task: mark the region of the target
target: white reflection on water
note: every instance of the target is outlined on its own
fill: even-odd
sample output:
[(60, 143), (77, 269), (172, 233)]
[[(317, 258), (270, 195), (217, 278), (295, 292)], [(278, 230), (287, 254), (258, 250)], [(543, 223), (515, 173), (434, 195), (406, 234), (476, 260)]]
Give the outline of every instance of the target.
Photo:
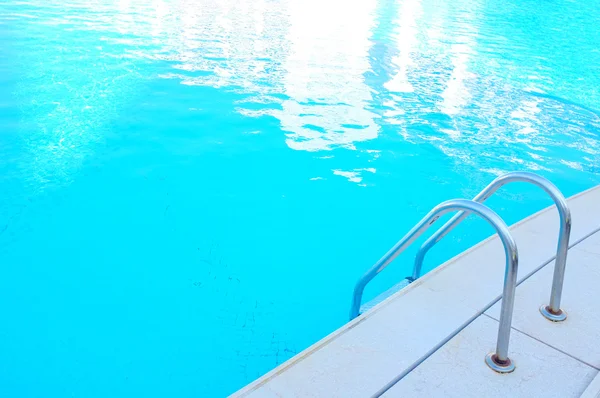
[(283, 61), (285, 73), (282, 78), (284, 93), (290, 98), (282, 102), (282, 110), (273, 114), (281, 121), (282, 130), (289, 131), (286, 142), (291, 149), (313, 151), (326, 150), (339, 146), (352, 149), (355, 142), (377, 138), (378, 127), (374, 120), (375, 114), (365, 109), (368, 102), (372, 99), (370, 89), (364, 82), (364, 73), (370, 70), (368, 52), (371, 44), (369, 39), (372, 26), (376, 2), (372, 0), (361, 1), (350, 7), (342, 0), (324, 2), (320, 0), (290, 4), (290, 26), (288, 36), (289, 54)]
[(463, 107), (467, 105), (471, 97), (465, 81), (470, 78), (475, 78), (474, 74), (469, 72), (468, 67), (471, 57), (476, 54), (474, 50), (476, 38), (475, 24), (471, 23), (474, 16), (474, 12), (462, 13), (462, 17), (466, 31), (457, 37), (455, 42), (450, 45), (449, 50), (452, 67), (452, 71), (445, 88), (441, 94), (442, 100), (439, 106), (441, 111), (449, 116), (460, 114)]
[[(562, 75), (563, 59), (543, 45), (558, 44), (545, 36), (527, 34), (529, 19), (515, 22), (488, 3), (479, 1), (443, 3), (430, 0), (402, 0), (382, 8), (383, 0), (367, 0), (358, 2), (282, 0), (196, 1), (136, 0), (128, 1), (72, 1), (60, 4), (34, 3), (36, 21), (30, 12), (8, 8), (2, 17), (24, 32), (18, 63), (24, 68), (16, 91), (27, 117), (25, 137), (32, 157), (28, 162), (36, 181), (68, 180), (84, 159), (103, 139), (108, 123), (125, 104), (135, 101), (136, 89), (159, 78), (177, 79), (183, 85), (210, 87), (239, 94), (234, 110), (246, 116), (273, 116), (279, 121), (285, 142), (291, 149), (304, 151), (355, 150), (357, 143), (380, 139), (382, 129), (390, 126), (410, 144), (426, 142), (460, 164), (477, 164), (473, 145), (492, 146), (504, 163), (491, 168), (526, 167), (532, 169), (553, 169), (548, 163), (581, 169), (597, 163), (598, 141), (590, 131), (599, 127), (596, 112), (573, 109), (578, 105), (555, 95), (535, 96), (560, 90), (579, 100), (596, 97), (582, 95), (590, 85), (581, 86)], [(571, 57), (568, 66), (593, 83), (589, 65)], [(581, 35), (582, 51), (594, 46), (594, 34)], [(389, 54), (380, 58), (369, 53), (379, 44)], [(559, 151), (570, 159), (560, 162), (545, 152)], [(366, 79), (377, 71), (378, 84)], [(146, 68), (145, 62), (161, 67)], [(509, 7), (527, 7), (510, 3)], [(560, 51), (573, 51), (570, 46)]]
[(384, 84), (384, 87), (391, 92), (402, 92), (407, 93), (415, 90), (409, 79), (409, 70), (416, 65), (412, 58), (412, 54), (418, 43), (418, 37), (417, 20), (422, 17), (421, 0), (407, 0), (400, 3), (398, 11), (398, 21), (399, 26), (394, 34), (396, 46), (399, 52), (397, 56), (394, 57), (392, 61), (397, 67), (396, 72), (389, 81)]

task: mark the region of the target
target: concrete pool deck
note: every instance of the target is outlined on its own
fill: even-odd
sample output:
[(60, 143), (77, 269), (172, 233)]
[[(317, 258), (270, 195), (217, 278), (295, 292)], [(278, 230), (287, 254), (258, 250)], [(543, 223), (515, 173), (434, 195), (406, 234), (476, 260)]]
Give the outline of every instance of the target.
[[(494, 350), (498, 331), (499, 299), (502, 292), (505, 259), (501, 242), (495, 235), (450, 260), (408, 286), (233, 395), (239, 397), (356, 397), (383, 396), (387, 397), (552, 396), (561, 397), (596, 396), (600, 390), (600, 380), (596, 377), (600, 368), (600, 208), (600, 185), (568, 199), (572, 217), (572, 229), (563, 294), (562, 308), (569, 314), (565, 322), (553, 323), (542, 317), (538, 309), (549, 300), (558, 233), (558, 215), (555, 205), (543, 210), (509, 228), (519, 248), (519, 269), (509, 353), (516, 366), (514, 373), (497, 374), (484, 364), (485, 355)], [(436, 351), (432, 349), (457, 330), (461, 331)]]

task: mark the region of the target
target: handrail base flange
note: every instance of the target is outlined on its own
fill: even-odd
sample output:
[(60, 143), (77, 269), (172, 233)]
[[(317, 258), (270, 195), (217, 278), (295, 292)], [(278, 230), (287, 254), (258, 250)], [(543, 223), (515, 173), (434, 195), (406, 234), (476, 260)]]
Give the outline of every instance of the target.
[(510, 373), (515, 370), (515, 366), (513, 361), (509, 359), (504, 363), (500, 363), (497, 359), (495, 351), (486, 355), (485, 359), (485, 363), (493, 370), (498, 373)]
[(540, 313), (547, 319), (553, 322), (560, 322), (564, 321), (567, 317), (567, 313), (563, 310), (561, 309), (559, 313), (555, 313), (550, 310), (549, 306), (543, 304), (540, 308)]

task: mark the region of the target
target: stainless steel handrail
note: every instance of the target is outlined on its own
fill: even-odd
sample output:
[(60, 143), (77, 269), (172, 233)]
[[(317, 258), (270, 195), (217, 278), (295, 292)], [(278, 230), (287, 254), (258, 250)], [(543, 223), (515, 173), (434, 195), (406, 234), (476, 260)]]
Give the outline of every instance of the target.
[(474, 201), (463, 199), (454, 199), (442, 203), (434, 208), (416, 225), (389, 251), (370, 269), (361, 277), (355, 286), (350, 314), (351, 320), (359, 315), (364, 289), (368, 283), (386, 267), (403, 251), (433, 224), (441, 216), (452, 211), (462, 211), (468, 213), (475, 213), (490, 223), (493, 227), (503, 243), (506, 259), (506, 265), (497, 343), (496, 351), (486, 356), (486, 363), (493, 369), (499, 372), (510, 372), (514, 369), (514, 365), (508, 357), (508, 349), (510, 334), (518, 265), (518, 254), (516, 244), (510, 233), (507, 225), (498, 215), (486, 206)]
[[(555, 185), (545, 178), (531, 172), (511, 172), (497, 178), (493, 181), (472, 200), (482, 203), (490, 197), (501, 187), (512, 182), (527, 182), (542, 188), (553, 199), (559, 212), (560, 220), (559, 236), (554, 273), (549, 305), (543, 305), (539, 310), (546, 318), (557, 322), (566, 319), (566, 313), (560, 307), (571, 228), (571, 215), (565, 198)], [(462, 212), (457, 214), (445, 224), (424, 243), (417, 253), (412, 276), (410, 280), (414, 281), (420, 277), (424, 257), (429, 250), (464, 219), (469, 213)]]

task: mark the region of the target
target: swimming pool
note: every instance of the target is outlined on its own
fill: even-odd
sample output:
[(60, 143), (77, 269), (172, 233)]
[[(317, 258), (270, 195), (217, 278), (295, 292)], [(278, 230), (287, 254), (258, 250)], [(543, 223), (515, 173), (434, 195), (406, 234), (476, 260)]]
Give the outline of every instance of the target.
[[(529, 169), (551, 179), (567, 196), (600, 183), (600, 3), (590, 2), (379, 0), (357, 2), (240, 0), (200, 1), (46, 1), (0, 2), (0, 377), (0, 396), (7, 397), (163, 397), (222, 396), (234, 391), (345, 323), (356, 279), (435, 204), (452, 197), (472, 197), (500, 172)], [(489, 202), (510, 224), (552, 203), (541, 191), (515, 184)], [(425, 262), (428, 269), (491, 234), (491, 229), (477, 220), (464, 223), (433, 250)], [(414, 249), (404, 254), (368, 288), (366, 300), (407, 274), (412, 264)]]

